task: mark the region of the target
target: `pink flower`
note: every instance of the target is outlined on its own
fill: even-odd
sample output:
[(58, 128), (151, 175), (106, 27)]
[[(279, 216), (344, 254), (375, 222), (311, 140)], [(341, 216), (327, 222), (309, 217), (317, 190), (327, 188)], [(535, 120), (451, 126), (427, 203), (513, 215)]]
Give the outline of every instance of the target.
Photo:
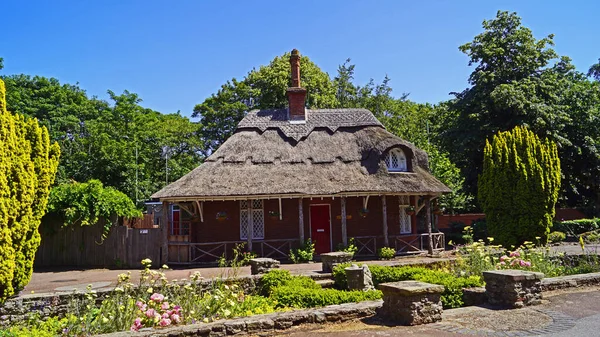
[(506, 260), (507, 258), (508, 260), (508, 256), (504, 255), (500, 257), (500, 261), (502, 262)]
[(146, 311), (147, 305), (144, 303), (140, 301), (137, 301), (136, 303), (136, 307), (137, 306), (139, 310), (144, 311)]
[(172, 314), (171, 316), (171, 320), (175, 323), (180, 323), (181, 319), (179, 315), (175, 314)]
[(167, 313), (163, 313), (162, 316), (162, 318), (169, 318), (169, 314)]
[(161, 309), (164, 310), (168, 310), (170, 306), (168, 302), (163, 302), (161, 305)]
[(155, 309), (148, 309), (145, 313), (145, 315), (149, 318), (154, 318), (157, 313), (156, 313)]
[(520, 265), (523, 267), (531, 267), (531, 262), (526, 261), (522, 260), (521, 259)]
[(166, 326), (170, 325), (171, 324), (171, 320), (167, 318), (162, 318), (159, 323), (159, 325), (163, 327)]
[(159, 303), (163, 301), (164, 299), (164, 295), (157, 293), (155, 293), (151, 295), (150, 300), (155, 301), (153, 302)]
[(143, 326), (141, 318), (136, 318), (130, 329), (132, 331), (137, 331)]
[(501, 260), (500, 265), (505, 265), (506, 264), (503, 260), (502, 262)]
[(520, 253), (517, 251), (512, 252), (510, 253), (510, 257), (520, 257)]
[(173, 312), (177, 314), (180, 314), (181, 308), (179, 305), (177, 305), (173, 307)]

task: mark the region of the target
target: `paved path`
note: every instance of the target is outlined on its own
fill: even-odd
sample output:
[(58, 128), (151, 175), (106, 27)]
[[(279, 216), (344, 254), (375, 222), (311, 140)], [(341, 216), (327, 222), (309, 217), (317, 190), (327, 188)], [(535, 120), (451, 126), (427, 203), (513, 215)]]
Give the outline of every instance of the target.
[(543, 305), (514, 310), (496, 310), (479, 307), (471, 307), (448, 310), (444, 311), (442, 323), (411, 327), (401, 326), (389, 326), (382, 322), (371, 318), (358, 321), (335, 324), (301, 326), (294, 328), (291, 332), (283, 333), (279, 336), (298, 337), (376, 337), (384, 336), (439, 337), (486, 336), (497, 337), (532, 336), (557, 337), (595, 337), (600, 336), (600, 287), (593, 287), (574, 290), (545, 293), (546, 300)]
[[(109, 286), (114, 286), (119, 274), (125, 273), (129, 270), (103, 269), (90, 269), (88, 270), (39, 271), (35, 271), (30, 282), (20, 294), (26, 294), (32, 291), (36, 293), (45, 293), (59, 291), (71, 291), (74, 289), (84, 289), (88, 284), (92, 284), (95, 289), (101, 288)], [(204, 278), (211, 278), (227, 276), (235, 276), (236, 272), (230, 268), (225, 268), (205, 267), (203, 268), (179, 268), (167, 270), (165, 273), (169, 280), (188, 278), (195, 272), (200, 272)], [(357, 263), (362, 263), (386, 265), (396, 265), (426, 263), (443, 261), (446, 259), (436, 258), (418, 257), (414, 256), (412, 257), (404, 257), (389, 261), (362, 261)], [(283, 264), (280, 268), (288, 270), (293, 274), (300, 275), (321, 274), (322, 267), (322, 263), (306, 263), (304, 264)], [(237, 272), (237, 276), (245, 276), (250, 275), (250, 267), (241, 267)], [(136, 284), (139, 280), (139, 269), (131, 270), (132, 282)]]

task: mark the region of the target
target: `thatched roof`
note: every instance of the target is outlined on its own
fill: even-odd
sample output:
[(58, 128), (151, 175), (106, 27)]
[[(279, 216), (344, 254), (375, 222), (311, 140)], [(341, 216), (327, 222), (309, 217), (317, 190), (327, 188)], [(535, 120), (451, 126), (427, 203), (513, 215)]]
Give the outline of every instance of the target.
[[(448, 188), (429, 173), (427, 154), (413, 145), (389, 133), (368, 110), (360, 109), (307, 110), (306, 124), (292, 124), (287, 118), (287, 110), (271, 110), (251, 111), (239, 124), (236, 132), (197, 168), (152, 196), (153, 198), (170, 199), (192, 197), (203, 197), (267, 195), (331, 195), (356, 192), (437, 194), (449, 192)], [(411, 162), (412, 172), (389, 173), (384, 162), (385, 153), (396, 146), (402, 148)]]

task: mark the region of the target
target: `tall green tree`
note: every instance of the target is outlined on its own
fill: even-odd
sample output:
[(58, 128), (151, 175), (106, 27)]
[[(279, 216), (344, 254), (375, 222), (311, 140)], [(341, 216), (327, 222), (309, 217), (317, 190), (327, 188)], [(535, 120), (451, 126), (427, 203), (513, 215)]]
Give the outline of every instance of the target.
[(487, 227), (489, 235), (495, 238), (496, 242), (507, 247), (520, 244), (526, 241), (534, 242), (536, 237), (543, 238), (545, 243), (550, 230), (555, 213), (555, 205), (557, 201), (561, 182), (560, 162), (556, 144), (548, 139), (542, 140), (531, 131), (524, 127), (517, 127), (510, 131), (500, 132), (494, 136), (492, 142), (485, 141), (483, 171), (479, 178), (479, 190), (478, 196), (486, 216)]
[(497, 132), (510, 130), (516, 126), (526, 126), (540, 137), (548, 137), (558, 144), (564, 165), (563, 204), (576, 205), (598, 202), (597, 193), (599, 186), (588, 177), (599, 174), (597, 170), (588, 166), (587, 162), (598, 163), (598, 141), (597, 132), (588, 135), (583, 132), (588, 126), (582, 125), (581, 120), (595, 121), (598, 115), (598, 93), (591, 90), (592, 83), (574, 69), (567, 57), (559, 58), (553, 48), (553, 34), (538, 40), (534, 37), (532, 31), (522, 25), (520, 17), (515, 13), (499, 11), (495, 19), (483, 21), (484, 32), (476, 36), (473, 41), (461, 46), (460, 50), (470, 57), (469, 64), (476, 66), (469, 78), (470, 87), (459, 93), (455, 93), (456, 98), (449, 102), (445, 118), (448, 127), (441, 131), (442, 146), (451, 156), (464, 175), (467, 191), (475, 195), (477, 188), (477, 177), (482, 171), (484, 143)]
[(75, 85), (61, 84), (57, 79), (23, 75), (4, 76), (7, 86), (7, 104), (11, 111), (36, 118), (49, 129), (51, 140), (59, 142), (62, 152), (57, 178), (58, 183), (68, 183), (72, 180), (86, 182), (92, 179), (98, 179), (106, 186), (114, 187), (125, 193), (133, 200), (142, 201), (167, 183), (177, 179), (198, 165), (202, 159), (200, 152), (202, 141), (198, 137), (198, 124), (179, 114), (163, 114), (141, 106), (142, 101), (138, 95), (126, 91), (120, 94), (109, 91), (109, 102), (92, 97), (88, 97), (85, 91)]
[(4, 301), (7, 297), (24, 288), (31, 278), (34, 257), (40, 242), (38, 227), (45, 212), (50, 188), (54, 181), (60, 150), (56, 143), (51, 143), (47, 129), (39, 125), (35, 119), (27, 119), (22, 116), (9, 113), (6, 108), (4, 81), (0, 80), (0, 302)]

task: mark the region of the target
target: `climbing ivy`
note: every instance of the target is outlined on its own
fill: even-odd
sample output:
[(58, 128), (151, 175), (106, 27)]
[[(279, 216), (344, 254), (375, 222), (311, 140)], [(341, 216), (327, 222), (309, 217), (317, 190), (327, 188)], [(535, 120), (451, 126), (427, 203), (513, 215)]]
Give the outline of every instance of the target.
[(500, 132), (494, 136), (492, 142), (485, 141), (483, 171), (479, 177), (478, 190), (478, 195), (486, 216), (488, 234), (496, 239), (496, 242), (507, 247), (520, 244), (526, 241), (535, 241), (535, 237), (540, 237), (545, 242), (555, 214), (555, 207), (561, 182), (560, 163), (556, 144), (548, 140), (542, 140), (531, 131), (524, 127), (517, 127), (510, 131)]
[(48, 213), (44, 220), (45, 225), (58, 220), (62, 227), (77, 226), (87, 226), (96, 224), (102, 216), (105, 219), (104, 232), (103, 238), (108, 234), (112, 225), (110, 218), (115, 216), (120, 217), (134, 217), (141, 216), (141, 212), (137, 209), (131, 199), (121, 192), (111, 187), (104, 187), (102, 183), (98, 180), (93, 179), (84, 183), (74, 182), (59, 184), (51, 190), (48, 205)]
[(35, 119), (26, 119), (20, 115), (14, 115), (7, 111), (6, 106), (4, 81), (0, 80), (0, 302), (22, 289), (30, 281), (34, 257), (41, 240), (38, 230), (42, 217), (45, 213), (50, 187), (53, 184), (57, 168), (60, 150), (56, 143), (51, 144), (46, 127), (41, 127)]

